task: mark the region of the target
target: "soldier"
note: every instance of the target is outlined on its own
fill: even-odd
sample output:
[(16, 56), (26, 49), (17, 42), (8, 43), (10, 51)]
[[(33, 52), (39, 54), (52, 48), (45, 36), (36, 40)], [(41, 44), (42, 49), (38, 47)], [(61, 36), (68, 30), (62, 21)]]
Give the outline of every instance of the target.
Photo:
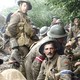
[(63, 24), (60, 18), (56, 16), (54, 16), (53, 15), (52, 20), (50, 27), (57, 24), (63, 25)]
[(68, 41), (72, 41), (72, 39), (77, 37), (77, 36), (80, 31), (80, 21), (79, 17), (75, 17), (74, 19), (73, 17), (71, 28), (68, 35)]
[[(50, 38), (54, 40), (54, 39), (58, 38), (57, 39), (61, 37), (62, 38), (63, 38), (67, 35), (66, 34), (64, 30), (61, 26), (57, 25), (54, 29), (55, 24), (53, 27), (53, 29), (51, 28), (49, 33), (51, 34), (48, 34), (52, 36), (47, 36), (41, 40), (34, 46), (33, 47), (30, 51), (26, 57), (25, 62), (25, 66), (26, 72), (27, 80), (34, 80), (32, 79), (36, 80), (37, 77), (40, 70), (41, 65), (43, 60), (44, 60), (45, 56), (40, 53), (39, 53), (38, 49), (41, 44), (41, 42), (45, 40), (50, 37)], [(63, 47), (61, 48), (59, 43), (58, 42), (56, 43), (58, 47), (57, 48), (59, 54), (63, 54), (64, 50)], [(36, 59), (37, 57), (38, 59), (39, 60)], [(53, 32), (52, 33), (52, 31), (53, 31)], [(60, 34), (60, 32), (61, 32), (61, 33)], [(55, 36), (54, 37), (54, 35), (55, 35)], [(40, 60), (41, 60), (41, 61), (40, 62)], [(28, 72), (28, 73), (27, 74), (27, 72)]]
[(79, 33), (76, 38), (77, 47), (74, 49), (71, 47), (74, 46), (70, 43), (68, 43), (67, 42), (66, 47), (68, 47), (66, 51), (67, 51), (66, 54), (71, 61), (72, 63), (72, 69), (75, 75), (79, 77), (76, 78), (80, 78), (80, 74), (79, 76), (80, 72), (80, 64), (79, 66), (80, 60), (80, 33)]
[(62, 26), (58, 24), (57, 24), (53, 26), (52, 26), (48, 32), (47, 31), (47, 36), (54, 39), (55, 38), (56, 39), (58, 44), (57, 43), (58, 46), (57, 50), (60, 55), (64, 54), (64, 48), (66, 43), (66, 39), (67, 35), (63, 27), (64, 26)]
[[(50, 40), (45, 40), (41, 46), (40, 45), (39, 52), (45, 55), (46, 57), (41, 66), (41, 68), (39, 74), (37, 78), (37, 80), (71, 80), (71, 77), (70, 72), (71, 74), (70, 66), (70, 62), (68, 58), (64, 55), (61, 55), (57, 54), (56, 48), (56, 44), (55, 46), (56, 42), (54, 40), (48, 39)], [(60, 71), (60, 75), (59, 76), (57, 75)]]
[[(10, 63), (13, 63), (13, 67), (17, 68), (18, 70), (20, 67), (21, 72), (25, 73), (24, 72), (23, 70), (24, 70), (23, 65), (24, 65), (24, 60), (26, 55), (29, 51), (29, 48), (34, 41), (33, 38), (34, 40), (35, 33), (30, 23), (30, 20), (27, 15), (28, 10), (31, 10), (32, 8), (32, 6), (30, 2), (26, 0), (20, 0), (18, 1), (19, 9), (20, 10), (18, 10), (11, 15), (11, 18), (5, 33), (5, 37), (8, 38), (10, 38), (10, 42), (12, 50), (11, 58), (10, 59)], [(22, 66), (23, 69), (22, 70), (21, 67)]]
[(45, 37), (46, 35), (47, 37), (47, 31), (48, 31), (50, 27), (44, 26), (42, 28), (41, 26), (40, 33), (39, 39), (41, 39)]
[(36, 26), (32, 24), (32, 27), (35, 32), (36, 35), (34, 39), (36, 40), (34, 41), (39, 41), (39, 37), (38, 33), (39, 35), (39, 30)]
[(60, 18), (56, 16), (53, 16), (52, 19), (51, 25), (49, 26), (52, 26), (56, 24), (56, 21)]
[[(72, 63), (73, 61), (74, 63), (73, 69), (74, 73), (74, 74), (78, 76), (79, 79), (80, 77), (79, 73), (80, 75), (80, 64), (79, 66), (80, 58), (80, 33), (79, 33), (76, 38), (77, 40), (77, 47), (72, 51), (73, 53), (72, 57), (73, 57)], [(75, 65), (75, 70), (74, 68)]]
[(73, 45), (73, 49), (75, 49), (77, 47), (76, 44), (77, 46), (76, 41), (75, 39), (80, 32), (80, 21), (79, 17), (75, 17), (74, 19), (73, 17), (72, 24), (70, 27), (70, 29), (67, 39), (67, 45)]

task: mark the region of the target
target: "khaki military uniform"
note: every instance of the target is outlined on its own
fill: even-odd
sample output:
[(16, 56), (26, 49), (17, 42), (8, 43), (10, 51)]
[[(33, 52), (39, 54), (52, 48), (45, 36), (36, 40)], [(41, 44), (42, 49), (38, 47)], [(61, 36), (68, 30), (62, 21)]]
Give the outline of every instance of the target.
[[(69, 49), (69, 52), (67, 49), (67, 55), (70, 55), (71, 64), (72, 68), (72, 72), (73, 71), (75, 75), (80, 74), (80, 66), (78, 65), (79, 66), (75, 66), (75, 63), (79, 61), (80, 61), (80, 46), (78, 46), (74, 49)], [(80, 78), (80, 75), (79, 76)], [(78, 78), (78, 77), (77, 76), (77, 78)]]
[[(57, 73), (63, 70), (70, 70), (70, 63), (68, 58), (64, 55), (59, 55), (56, 53), (55, 55), (51, 60), (45, 59), (42, 64), (41, 67), (39, 74), (37, 78), (37, 80), (71, 80), (71, 75), (69, 74), (65, 74), (57, 76), (56, 75)], [(54, 71), (53, 72), (53, 70), (54, 70)]]
[(27, 16), (27, 15), (22, 13), (19, 11), (15, 12), (13, 15), (12, 13), (11, 19), (8, 26), (6, 30), (6, 33), (8, 36), (16, 38), (17, 41), (19, 46), (21, 46), (25, 45), (29, 47), (30, 45), (31, 47), (31, 45), (33, 42), (32, 43), (31, 39), (35, 34), (34, 33), (34, 29), (33, 31), (31, 24), (30, 26), (30, 21)]
[(5, 33), (11, 38), (15, 38), (16, 43), (18, 43), (18, 46), (14, 47), (17, 48), (19, 53), (15, 54), (12, 54), (12, 57), (16, 56), (15, 57), (16, 60), (18, 57), (18, 62), (22, 62), (20, 63), (23, 64), (25, 57), (29, 51), (29, 48), (34, 41), (33, 42), (32, 38), (35, 34), (35, 33), (31, 25), (30, 26), (30, 21), (27, 16), (28, 15), (24, 14), (19, 10), (17, 11), (11, 15), (11, 18)]
[[(35, 60), (36, 56), (40, 55), (38, 54), (36, 49), (38, 46), (36, 48), (36, 45), (34, 46), (33, 47), (27, 55), (25, 61), (25, 67), (27, 80), (33, 80), (32, 69), (32, 67), (31, 67), (34, 60)], [(35, 66), (36, 66), (36, 65), (35, 64)]]
[(70, 30), (68, 37), (68, 40), (71, 40), (72, 38), (76, 38), (78, 34), (80, 31), (80, 26), (76, 27), (78, 26), (73, 26)]
[(78, 46), (72, 51), (73, 53), (74, 59), (76, 59), (80, 57), (80, 46)]
[(72, 44), (74, 49), (76, 48), (76, 40), (75, 39), (80, 32), (80, 26), (72, 26), (70, 30), (67, 38), (67, 42), (71, 41)]
[[(36, 49), (32, 50), (28, 53), (28, 54), (26, 58), (25, 65), (26, 74), (27, 80), (36, 80), (37, 77), (40, 70), (40, 69), (42, 62), (44, 59), (43, 55), (42, 55), (39, 53), (38, 53)], [(41, 60), (41, 61), (37, 59), (40, 57), (42, 56), (42, 59), (40, 58)]]
[(79, 61), (80, 61), (80, 46), (78, 46), (78, 48), (77, 46), (75, 50), (73, 50), (73, 60), (72, 61), (73, 65), (71, 66), (73, 66), (73, 70), (75, 74), (80, 74), (80, 66), (74, 67), (74, 64)]

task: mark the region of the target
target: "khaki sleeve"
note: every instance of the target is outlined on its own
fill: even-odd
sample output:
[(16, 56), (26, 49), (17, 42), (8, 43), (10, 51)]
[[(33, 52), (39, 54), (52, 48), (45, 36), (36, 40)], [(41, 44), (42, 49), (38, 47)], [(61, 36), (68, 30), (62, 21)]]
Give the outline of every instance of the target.
[(70, 66), (70, 61), (66, 55), (60, 55), (60, 58), (59, 56), (57, 64), (58, 66), (58, 70), (60, 71), (66, 69), (68, 70), (72, 68)]
[(75, 47), (77, 48), (73, 50), (73, 60), (74, 60), (77, 59), (75, 60), (80, 59), (80, 48), (79, 47)]
[(17, 26), (20, 20), (20, 17), (18, 13), (14, 14), (11, 16), (11, 17), (10, 21), (6, 30), (6, 34), (11, 37), (17, 36), (16, 35), (18, 32), (18, 27)]
[[(33, 80), (32, 71), (31, 67), (34, 60), (36, 56), (36, 52), (35, 48), (32, 48), (28, 54), (27, 55), (25, 61), (25, 66), (26, 72), (26, 76), (28, 80)], [(28, 73), (27, 74), (27, 72), (28, 72)]]
[(41, 66), (39, 74), (37, 78), (37, 80), (44, 80), (45, 78), (44, 69), (45, 71), (45, 60), (44, 60)]
[(41, 55), (36, 56), (36, 57), (32, 64), (32, 71), (34, 80), (36, 80), (37, 77), (39, 73), (41, 65), (44, 60), (45, 59), (43, 55), (39, 54)]
[[(58, 67), (58, 71), (69, 70), (71, 70), (70, 62), (68, 58), (67, 59), (66, 55), (61, 55), (59, 58), (57, 63)], [(69, 74), (62, 74), (64, 75), (60, 75), (60, 79), (63, 80), (71, 80), (71, 75)]]
[(70, 41), (73, 36), (73, 33), (72, 28), (71, 28), (68, 34), (68, 41)]
[(75, 57), (72, 59), (80, 59), (80, 51), (78, 52), (72, 55)]
[(26, 24), (24, 26), (24, 30), (26, 34), (30, 37), (33, 37), (35, 35), (35, 31), (32, 27), (30, 23), (26, 22)]

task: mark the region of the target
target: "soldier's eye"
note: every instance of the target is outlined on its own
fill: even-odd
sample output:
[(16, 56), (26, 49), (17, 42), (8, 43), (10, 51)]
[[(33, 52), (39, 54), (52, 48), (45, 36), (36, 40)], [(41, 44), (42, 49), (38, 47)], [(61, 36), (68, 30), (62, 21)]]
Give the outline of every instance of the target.
[(48, 50), (48, 48), (43, 49), (46, 50)]

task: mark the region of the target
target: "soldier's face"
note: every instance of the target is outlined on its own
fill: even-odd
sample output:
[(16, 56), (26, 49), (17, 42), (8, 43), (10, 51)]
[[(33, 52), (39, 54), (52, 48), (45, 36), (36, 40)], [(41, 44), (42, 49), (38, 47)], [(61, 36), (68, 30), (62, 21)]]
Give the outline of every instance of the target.
[(61, 22), (60, 18), (59, 20), (58, 18), (56, 21), (57, 24)]
[(52, 20), (52, 24), (55, 24), (57, 20), (58, 19), (54, 18)]
[(74, 20), (74, 25), (78, 26), (79, 24), (79, 20), (80, 19), (76, 18)]
[(44, 47), (44, 53), (46, 56), (46, 57), (50, 59), (51, 58), (54, 56), (55, 52), (56, 49), (54, 47), (52, 43), (48, 44), (47, 43)]
[(61, 38), (57, 38), (57, 41), (62, 44), (65, 45), (67, 40), (67, 37), (63, 37)]
[(26, 13), (28, 11), (28, 7), (27, 3), (23, 2), (20, 6), (21, 11), (24, 13)]

